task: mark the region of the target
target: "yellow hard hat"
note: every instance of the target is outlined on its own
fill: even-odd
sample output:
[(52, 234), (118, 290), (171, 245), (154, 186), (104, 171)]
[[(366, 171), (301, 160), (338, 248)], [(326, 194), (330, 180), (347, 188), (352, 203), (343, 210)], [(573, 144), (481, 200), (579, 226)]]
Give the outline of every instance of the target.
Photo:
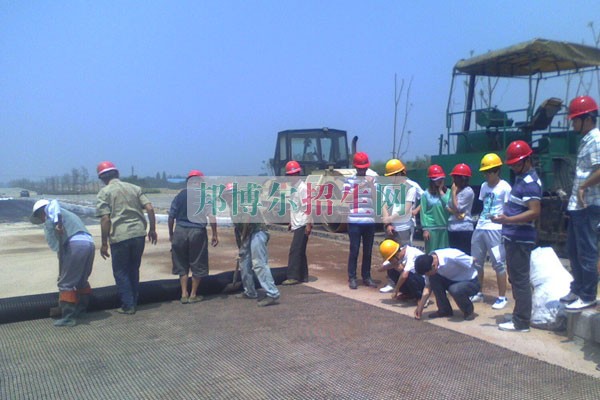
[(388, 261), (389, 260), (397, 253), (400, 248), (400, 244), (393, 240), (387, 239), (381, 243), (379, 248), (381, 255), (384, 259), (384, 261)]
[(488, 153), (483, 157), (481, 161), (481, 165), (479, 171), (484, 171), (497, 167), (501, 166), (503, 164), (500, 157), (497, 154), (493, 153)]
[(386, 164), (386, 169), (385, 176), (389, 176), (403, 171), (405, 170), (405, 167), (403, 163), (398, 159), (390, 159)]

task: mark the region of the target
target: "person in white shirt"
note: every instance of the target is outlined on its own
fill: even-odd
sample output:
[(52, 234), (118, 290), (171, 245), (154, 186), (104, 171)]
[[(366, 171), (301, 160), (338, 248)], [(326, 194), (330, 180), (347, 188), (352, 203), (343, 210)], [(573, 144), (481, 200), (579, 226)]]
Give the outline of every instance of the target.
[(435, 295), (438, 311), (429, 314), (429, 318), (451, 317), (454, 313), (447, 296), (446, 291), (450, 293), (463, 314), (465, 320), (474, 320), (474, 308), (470, 298), (480, 290), (480, 286), (477, 276), (477, 272), (473, 265), (473, 258), (457, 249), (446, 248), (436, 250), (430, 254), (425, 254), (417, 257), (415, 261), (415, 273), (425, 276), (425, 287), (414, 314), (416, 319), (421, 319), (423, 310), (432, 291)]
[(392, 298), (397, 300), (400, 292), (401, 299), (420, 299), (422, 295), (425, 283), (424, 278), (414, 272), (414, 264), (417, 257), (424, 254), (420, 249), (405, 244), (401, 244), (396, 241), (389, 239), (385, 239), (380, 245), (379, 249), (384, 261), (379, 271), (387, 270), (389, 275), (394, 282), (394, 286)]
[[(484, 204), (471, 240), (471, 254), (474, 258), (474, 266), (477, 271), (480, 284), (483, 288), (484, 276), (484, 264), (488, 255), (497, 278), (498, 296), (493, 305), (492, 309), (502, 309), (509, 303), (506, 296), (507, 284), (507, 276), (505, 262), (505, 251), (502, 242), (502, 225), (492, 222), (492, 217), (503, 213), (504, 204), (508, 202), (510, 196), (511, 186), (504, 180), (500, 178), (500, 171), (502, 164), (500, 157), (494, 153), (489, 153), (482, 157), (480, 171), (484, 173), (486, 181), (481, 186), (479, 198)], [(482, 291), (471, 297), (471, 302), (482, 302), (484, 298)]]
[[(383, 190), (385, 200), (382, 207), (382, 215), (385, 228), (386, 238), (395, 240), (403, 245), (407, 244), (412, 247), (412, 241), (415, 224), (414, 214), (418, 213), (418, 209), (415, 211), (416, 204), (422, 192), (422, 190), (417, 183), (408, 179), (406, 175), (406, 169), (403, 163), (398, 159), (391, 159), (386, 164), (386, 171), (385, 176), (391, 178)], [(393, 291), (397, 278), (393, 276), (393, 268), (387, 272), (388, 277), (388, 281), (386, 285), (380, 289), (380, 293), (388, 293)], [(402, 195), (399, 195), (398, 191), (402, 191)]]
[(344, 183), (343, 200), (349, 204), (348, 217), (349, 254), (348, 261), (348, 281), (350, 289), (357, 289), (357, 267), (361, 241), (362, 241), (362, 254), (361, 275), (363, 284), (368, 287), (376, 288), (377, 284), (371, 279), (371, 259), (376, 227), (375, 218), (375, 207), (376, 183), (375, 178), (368, 173), (370, 162), (367, 154), (363, 152), (357, 152), (353, 159), (353, 165), (356, 170), (356, 174), (346, 179)]
[(287, 229), (293, 232), (293, 238), (290, 247), (288, 259), (287, 274), (286, 279), (281, 283), (284, 285), (292, 285), (304, 282), (308, 282), (308, 265), (306, 253), (308, 240), (312, 230), (312, 224), (310, 219), (306, 212), (307, 208), (307, 186), (304, 180), (298, 177), (302, 171), (300, 164), (296, 160), (291, 160), (286, 165), (286, 175), (297, 179), (294, 183), (291, 191), (290, 200), (296, 207), (292, 208), (290, 212), (290, 223)]

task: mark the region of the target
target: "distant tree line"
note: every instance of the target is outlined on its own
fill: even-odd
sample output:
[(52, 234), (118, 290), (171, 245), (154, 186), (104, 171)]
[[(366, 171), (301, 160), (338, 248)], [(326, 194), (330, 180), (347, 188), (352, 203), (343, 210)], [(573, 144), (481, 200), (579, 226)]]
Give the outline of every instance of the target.
[[(91, 176), (86, 168), (82, 166), (79, 168), (72, 168), (70, 173), (48, 177), (39, 180), (21, 179), (13, 180), (9, 182), (9, 186), (22, 188), (34, 191), (40, 194), (48, 194), (52, 195), (61, 194), (90, 194), (97, 193), (103, 184), (95, 175)], [(155, 177), (138, 177), (136, 174), (128, 177), (121, 176), (121, 180), (135, 184), (144, 188), (146, 192), (157, 191), (152, 189), (166, 188), (169, 189), (179, 189), (185, 187), (185, 177), (181, 176), (168, 176), (163, 170), (162, 174), (157, 172)], [(169, 179), (179, 179), (183, 182), (169, 182)]]

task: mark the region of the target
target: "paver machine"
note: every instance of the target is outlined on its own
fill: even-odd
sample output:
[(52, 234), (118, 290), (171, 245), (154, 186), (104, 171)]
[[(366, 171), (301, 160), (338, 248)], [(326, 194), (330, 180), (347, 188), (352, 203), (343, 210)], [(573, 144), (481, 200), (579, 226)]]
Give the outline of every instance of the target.
[[(532, 146), (535, 167), (543, 183), (544, 197), (542, 201), (542, 214), (538, 224), (540, 242), (551, 244), (560, 250), (566, 239), (566, 216), (564, 212), (571, 191), (578, 145), (580, 138), (570, 128), (567, 118), (566, 104), (577, 95), (600, 93), (598, 89), (600, 58), (600, 49), (583, 45), (542, 39), (536, 39), (457, 62), (453, 69), (451, 89), (446, 112), (447, 132), (439, 136), (439, 153), (431, 157), (431, 163), (441, 165), (447, 173), (458, 163), (467, 163), (474, 172), (470, 182), (477, 194), (484, 178), (477, 173), (482, 157), (487, 153), (493, 152), (504, 158), (507, 145), (514, 140), (525, 140)], [(426, 170), (409, 171), (409, 175), (427, 188)], [(509, 167), (503, 167), (502, 178), (512, 183), (513, 179)], [(474, 204), (474, 215), (481, 211), (481, 202)], [(462, 103), (463, 109), (456, 112), (457, 105)]]

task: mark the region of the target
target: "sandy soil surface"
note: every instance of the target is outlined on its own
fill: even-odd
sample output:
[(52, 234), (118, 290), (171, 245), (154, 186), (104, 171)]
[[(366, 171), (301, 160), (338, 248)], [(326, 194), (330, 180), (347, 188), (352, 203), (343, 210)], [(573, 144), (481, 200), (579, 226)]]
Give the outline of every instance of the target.
[[(424, 324), (434, 324), (469, 335), (541, 360), (593, 376), (600, 377), (600, 373), (595, 368), (600, 361), (600, 346), (579, 341), (568, 341), (565, 335), (546, 331), (533, 329), (528, 333), (510, 333), (499, 331), (497, 326), (511, 311), (514, 304), (509, 291), (509, 306), (498, 312), (490, 307), (496, 293), (495, 275), (491, 269), (487, 271), (484, 289), (487, 302), (475, 304), (476, 318), (472, 321), (463, 321), (461, 317), (423, 321)], [(48, 249), (41, 227), (20, 222), (0, 224), (0, 298), (52, 292), (56, 292), (56, 280), (58, 268), (56, 254)], [(348, 244), (344, 239), (346, 235), (333, 235), (336, 239), (314, 236), (310, 239), (308, 249), (310, 280), (307, 285), (412, 317), (415, 302), (394, 302), (388, 294), (382, 294), (376, 289), (359, 286), (358, 290), (348, 289), (346, 270), (348, 250)], [(141, 280), (174, 279), (171, 270), (170, 247), (166, 224), (158, 224), (159, 243), (155, 246), (147, 244), (141, 268)], [(231, 228), (219, 227), (220, 244), (215, 248), (210, 248), (210, 273), (214, 274), (234, 268), (237, 251)], [(269, 246), (271, 267), (287, 266), (287, 256), (292, 235), (284, 231), (272, 230)], [(92, 288), (114, 285), (110, 260), (102, 260), (97, 249), (91, 281)], [(90, 225), (89, 227), (99, 249), (99, 225)], [(384, 285), (386, 279), (385, 274), (374, 270), (373, 277)], [(373, 266), (380, 262), (379, 255), (374, 251)], [(433, 311), (437, 308), (432, 304), (427, 311)], [(402, 339), (402, 332), (393, 333)]]

